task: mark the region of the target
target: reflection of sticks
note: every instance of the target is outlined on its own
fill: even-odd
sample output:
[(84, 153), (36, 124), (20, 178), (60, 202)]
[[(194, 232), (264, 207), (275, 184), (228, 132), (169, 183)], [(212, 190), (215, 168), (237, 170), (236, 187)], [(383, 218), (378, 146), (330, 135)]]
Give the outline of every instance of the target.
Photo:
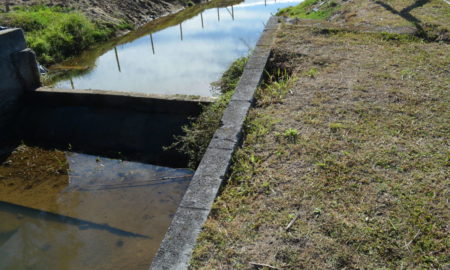
[(150, 37), (151, 41), (152, 49), (153, 54), (155, 54), (154, 42), (153, 41), (152, 33), (150, 33)]
[(231, 5), (232, 15), (232, 19), (234, 20), (235, 19), (234, 14), (234, 9), (233, 5)]
[(220, 21), (220, 15), (219, 8), (217, 8), (218, 21)]
[(204, 28), (204, 25), (203, 16), (202, 12), (200, 13), (201, 19), (202, 28)]
[(72, 77), (70, 77), (70, 81), (72, 89), (74, 90), (75, 89), (74, 84)]
[(243, 38), (239, 38), (240, 41), (248, 48), (249, 52), (252, 50), (252, 46), (250, 46), (248, 42), (245, 42), (247, 41)]
[(194, 175), (190, 174), (186, 174), (188, 175), (184, 175), (172, 177), (163, 177), (155, 179), (151, 179), (144, 181), (131, 181), (123, 183), (112, 184), (98, 185), (90, 185), (87, 187), (81, 187), (83, 186), (74, 187), (81, 191), (99, 190), (118, 189), (129, 188), (146, 186), (153, 185), (162, 184), (168, 181), (169, 180), (177, 181), (178, 180), (183, 181), (190, 180), (185, 178), (190, 178)]
[(228, 8), (227, 6), (226, 9), (234, 21), (234, 17), (233, 14)]
[(182, 25), (180, 22), (180, 31), (181, 41), (183, 41), (183, 34)]
[(80, 226), (82, 228), (91, 229), (104, 230), (116, 235), (132, 237), (151, 238), (147, 236), (127, 231), (112, 227), (106, 224), (100, 224), (72, 217), (50, 212), (14, 204), (6, 202), (0, 201), (0, 211), (9, 212), (15, 214), (20, 214), (28, 216), (32, 218), (41, 219), (47, 220), (47, 221), (64, 223), (76, 226)]
[(114, 47), (116, 59), (118, 67), (119, 72), (121, 72), (121, 70), (118, 54), (117, 47)]

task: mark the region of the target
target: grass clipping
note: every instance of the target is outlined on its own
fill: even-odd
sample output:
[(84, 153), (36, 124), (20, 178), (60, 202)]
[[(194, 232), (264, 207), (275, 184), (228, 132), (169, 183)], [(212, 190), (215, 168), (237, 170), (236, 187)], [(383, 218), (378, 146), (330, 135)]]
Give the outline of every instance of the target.
[(226, 108), (233, 94), (241, 76), (248, 59), (247, 57), (243, 57), (236, 60), (223, 75), (220, 81), (213, 84), (214, 87), (218, 88), (221, 94), (216, 102), (210, 105), (204, 106), (202, 113), (188, 125), (182, 127), (184, 135), (179, 136), (175, 136), (175, 143), (168, 147), (168, 149), (174, 148), (185, 154), (189, 157), (188, 167), (194, 169), (198, 166), (205, 152), (214, 133), (220, 126), (220, 120), (222, 117), (223, 112)]

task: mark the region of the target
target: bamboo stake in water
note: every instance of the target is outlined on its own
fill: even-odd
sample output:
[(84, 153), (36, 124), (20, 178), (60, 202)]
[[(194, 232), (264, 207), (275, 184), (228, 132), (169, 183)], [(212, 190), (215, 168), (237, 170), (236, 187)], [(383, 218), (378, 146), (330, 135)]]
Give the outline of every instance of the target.
[(182, 25), (180, 22), (180, 33), (181, 41), (183, 41), (183, 34)]
[(200, 14), (201, 18), (202, 30), (204, 28), (204, 24), (202, 11)]

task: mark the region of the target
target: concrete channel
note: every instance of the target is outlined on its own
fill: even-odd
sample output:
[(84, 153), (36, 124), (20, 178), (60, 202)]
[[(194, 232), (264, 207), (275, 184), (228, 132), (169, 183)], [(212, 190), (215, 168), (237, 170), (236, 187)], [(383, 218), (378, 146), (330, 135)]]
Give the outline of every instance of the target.
[(268, 22), (247, 64), (234, 94), (221, 119), (221, 126), (215, 133), (200, 164), (195, 173), (166, 234), (158, 252), (151, 265), (150, 270), (181, 269), (187, 269), (200, 231), (208, 216), (220, 187), (227, 176), (232, 160), (233, 153), (241, 143), (243, 135), (243, 125), (249, 110), (253, 104), (255, 92), (263, 77), (264, 70), (271, 53), (271, 46), (275, 37), (275, 33), (279, 25), (279, 17), (271, 17)]
[[(0, 159), (22, 141), (28, 144), (46, 147), (66, 148), (69, 144), (72, 150), (95, 155), (99, 154), (114, 158), (117, 153), (124, 154), (130, 160), (160, 165), (181, 166), (186, 163), (185, 157), (175, 151), (163, 151), (162, 146), (170, 145), (174, 136), (182, 133), (181, 127), (201, 112), (202, 105), (210, 103), (213, 99), (191, 96), (174, 96), (148, 95), (90, 90), (65, 90), (40, 87), (39, 74), (34, 53), (26, 47), (23, 31), (19, 29), (0, 30)], [(173, 218), (170, 226), (149, 269), (187, 269), (198, 236), (220, 188), (229, 171), (234, 151), (240, 146), (243, 135), (243, 124), (254, 101), (255, 91), (261, 82), (279, 22), (279, 18), (273, 16), (268, 22), (245, 68), (236, 90), (221, 120), (221, 126), (215, 133), (203, 157)]]

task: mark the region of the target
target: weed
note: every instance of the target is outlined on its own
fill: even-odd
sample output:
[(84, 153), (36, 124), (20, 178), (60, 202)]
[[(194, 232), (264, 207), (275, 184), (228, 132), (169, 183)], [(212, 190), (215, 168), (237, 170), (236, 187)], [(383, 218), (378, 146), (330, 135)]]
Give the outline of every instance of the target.
[(284, 136), (286, 140), (290, 143), (294, 143), (293, 144), (297, 143), (299, 135), (299, 131), (296, 129), (289, 128), (284, 132)]
[(191, 123), (182, 127), (184, 134), (180, 136), (176, 136), (173, 144), (165, 149), (171, 149), (175, 148), (189, 157), (188, 167), (195, 169), (203, 156), (215, 131), (220, 127), (220, 122), (223, 112), (226, 108), (234, 92), (236, 86), (243, 71), (248, 58), (244, 57), (236, 60), (224, 74), (219, 82), (215, 83), (215, 85), (222, 93), (214, 103), (204, 107), (202, 112), (196, 119), (192, 119)]
[(314, 77), (318, 74), (318, 70), (315, 68), (311, 68), (311, 69), (304, 73), (304, 75), (311, 78), (316, 78)]
[(258, 106), (263, 107), (267, 106), (271, 104), (280, 103), (288, 93), (297, 80), (297, 78), (288, 75), (286, 70), (282, 72), (279, 69), (275, 75), (268, 76), (267, 80), (258, 90), (256, 94), (257, 104)]

